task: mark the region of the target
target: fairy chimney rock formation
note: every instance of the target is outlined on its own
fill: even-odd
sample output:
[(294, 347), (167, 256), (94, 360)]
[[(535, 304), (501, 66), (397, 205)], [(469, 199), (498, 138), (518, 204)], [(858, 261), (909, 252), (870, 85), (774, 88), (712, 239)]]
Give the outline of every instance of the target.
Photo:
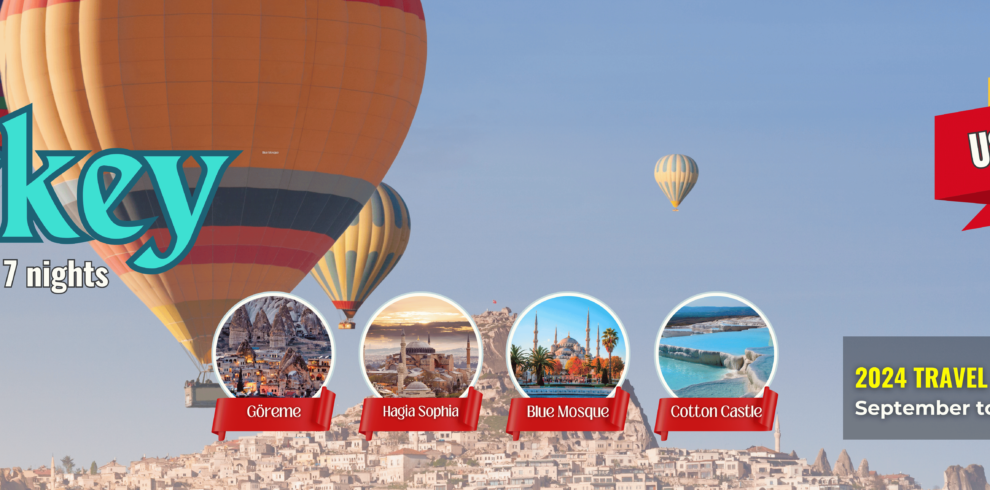
[(833, 474), (837, 476), (853, 476), (855, 472), (850, 457), (844, 448), (838, 458), (834, 467)]
[(869, 464), (865, 457), (861, 462), (857, 471), (857, 475), (862, 478), (866, 478), (870, 476)]
[(812, 467), (812, 469), (816, 474), (821, 475), (831, 475), (832, 471), (824, 448), (820, 449), (820, 450)]
[(10, 469), (0, 468), (0, 490), (30, 490), (32, 486), (30, 481), (25, 476), (23, 470), (19, 467), (15, 467)]
[(267, 315), (263, 309), (259, 309), (256, 313), (252, 327), (252, 341), (258, 343), (263, 343), (268, 342), (268, 336), (271, 328), (271, 324)]
[(964, 468), (957, 465), (949, 466), (944, 474), (945, 482), (944, 490), (990, 490), (990, 486), (987, 483), (983, 465), (972, 464)]
[(236, 355), (243, 358), (247, 361), (251, 363), (255, 362), (255, 357), (253, 349), (252, 349), (248, 340), (243, 340), (238, 346), (236, 351)]
[(235, 346), (239, 345), (244, 341), (250, 339), (251, 330), (251, 323), (248, 317), (248, 314), (243, 305), (234, 312), (230, 322), (228, 342), (229, 346)]

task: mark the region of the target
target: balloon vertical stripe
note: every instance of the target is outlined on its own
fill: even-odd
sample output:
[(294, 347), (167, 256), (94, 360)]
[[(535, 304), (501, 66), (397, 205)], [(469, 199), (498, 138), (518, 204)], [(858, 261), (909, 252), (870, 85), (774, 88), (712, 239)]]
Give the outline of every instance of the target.
[(670, 201), (676, 211), (679, 205), (689, 193), (697, 181), (699, 173), (697, 164), (693, 159), (685, 155), (674, 154), (665, 156), (659, 159), (654, 169), (654, 176), (658, 185)]

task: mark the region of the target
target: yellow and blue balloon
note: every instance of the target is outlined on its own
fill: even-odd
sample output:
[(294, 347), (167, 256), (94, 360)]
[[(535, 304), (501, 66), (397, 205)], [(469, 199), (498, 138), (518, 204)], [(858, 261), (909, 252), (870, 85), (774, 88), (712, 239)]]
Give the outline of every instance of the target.
[(678, 207), (692, 189), (698, 180), (699, 172), (697, 163), (689, 156), (678, 154), (671, 154), (663, 157), (657, 161), (654, 171), (654, 176), (657, 183), (674, 207), (674, 211), (678, 211)]
[(410, 231), (409, 211), (402, 197), (392, 187), (382, 183), (347, 229), (311, 271), (312, 276), (316, 279), (337, 308), (344, 312), (348, 321), (341, 323), (340, 328), (352, 329), (354, 324), (350, 321), (367, 298), (392, 270), (401, 258), (409, 241)]

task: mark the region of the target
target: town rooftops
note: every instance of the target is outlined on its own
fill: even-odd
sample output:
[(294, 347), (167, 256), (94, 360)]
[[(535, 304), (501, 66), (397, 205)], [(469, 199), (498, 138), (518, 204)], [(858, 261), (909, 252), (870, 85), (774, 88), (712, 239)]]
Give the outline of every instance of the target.
[(773, 454), (777, 452), (772, 449), (768, 448), (764, 446), (752, 446), (745, 450), (748, 452), (764, 452)]
[(885, 480), (894, 480), (907, 478), (911, 478), (910, 476), (902, 473), (897, 473), (899, 474), (882, 475), (881, 478)]
[(424, 453), (422, 452), (406, 448), (404, 448), (392, 452), (388, 454), (388, 456), (399, 455), (407, 455), (424, 456)]

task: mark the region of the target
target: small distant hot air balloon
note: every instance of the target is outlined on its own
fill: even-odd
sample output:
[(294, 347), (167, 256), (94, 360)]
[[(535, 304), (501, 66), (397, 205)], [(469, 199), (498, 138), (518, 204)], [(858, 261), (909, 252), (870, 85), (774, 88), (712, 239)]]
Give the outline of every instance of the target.
[(678, 207), (697, 182), (699, 172), (698, 165), (691, 157), (679, 154), (671, 154), (663, 157), (656, 163), (654, 173), (655, 180), (674, 207), (674, 211), (678, 211)]
[(497, 301), (495, 300), (492, 301), (493, 304), (497, 304)]
[(340, 329), (354, 329), (354, 323), (350, 321), (366, 299), (391, 271), (401, 258), (409, 241), (410, 231), (410, 220), (408, 208), (399, 194), (391, 187), (382, 183), (354, 220), (329, 251), (323, 256), (312, 270), (311, 275), (316, 279), (337, 308), (343, 311), (348, 320), (339, 324)]

